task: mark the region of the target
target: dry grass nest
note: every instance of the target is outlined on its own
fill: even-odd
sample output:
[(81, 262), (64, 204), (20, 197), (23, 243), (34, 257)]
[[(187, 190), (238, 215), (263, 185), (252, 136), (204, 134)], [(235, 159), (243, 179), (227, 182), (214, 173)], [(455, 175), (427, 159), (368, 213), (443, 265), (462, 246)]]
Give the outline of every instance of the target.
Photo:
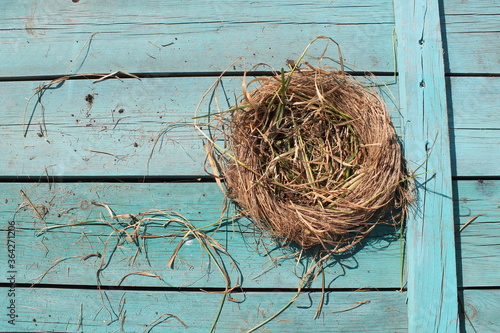
[(223, 159), (222, 170), (227, 188), (227, 194), (242, 207), (242, 211), (261, 226), (283, 241), (296, 243), (305, 249), (320, 246), (333, 252), (343, 252), (361, 241), (379, 223), (397, 224), (408, 200), (407, 189), (408, 176), (405, 167), (400, 144), (382, 99), (373, 91), (365, 87), (354, 78), (341, 71), (309, 66), (308, 70), (295, 68), (289, 72), (283, 72), (272, 77), (256, 79), (262, 82), (259, 87), (252, 91), (244, 89), (243, 98), (240, 105), (231, 109), (228, 116), (223, 117), (228, 149), (220, 155)]

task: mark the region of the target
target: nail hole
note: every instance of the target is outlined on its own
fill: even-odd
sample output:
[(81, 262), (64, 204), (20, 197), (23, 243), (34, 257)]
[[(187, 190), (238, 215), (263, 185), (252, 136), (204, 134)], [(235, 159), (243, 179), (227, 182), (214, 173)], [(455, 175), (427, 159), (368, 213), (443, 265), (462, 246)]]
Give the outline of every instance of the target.
[(425, 40), (424, 39), (420, 39), (419, 42), (420, 45), (424, 45), (425, 44)]
[(423, 81), (420, 82), (420, 87), (423, 88), (425, 87), (425, 82)]

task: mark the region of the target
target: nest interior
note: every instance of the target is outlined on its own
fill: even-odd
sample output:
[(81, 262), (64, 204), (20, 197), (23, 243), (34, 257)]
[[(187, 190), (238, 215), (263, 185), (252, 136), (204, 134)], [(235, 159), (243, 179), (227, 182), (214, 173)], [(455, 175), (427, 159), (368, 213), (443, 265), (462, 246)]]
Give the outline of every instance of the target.
[(311, 67), (305, 70), (294, 69), (268, 78), (260, 78), (261, 85), (253, 91), (245, 90), (240, 106), (233, 108), (226, 120), (227, 153), (222, 154), (225, 161), (222, 168), (229, 196), (240, 205), (245, 213), (262, 227), (286, 242), (294, 242), (306, 249), (319, 246), (334, 252), (343, 252), (362, 240), (378, 223), (397, 223), (393, 212), (401, 211), (407, 201), (406, 188), (407, 173), (405, 169), (401, 147), (384, 103), (378, 95), (344, 72), (323, 68)]

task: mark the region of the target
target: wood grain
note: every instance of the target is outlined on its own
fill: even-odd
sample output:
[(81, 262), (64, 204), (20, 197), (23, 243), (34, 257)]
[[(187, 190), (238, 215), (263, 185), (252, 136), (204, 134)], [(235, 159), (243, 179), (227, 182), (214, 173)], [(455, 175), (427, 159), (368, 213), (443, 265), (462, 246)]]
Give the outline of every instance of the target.
[(410, 332), (456, 332), (458, 328), (457, 284), (453, 217), (449, 138), (446, 130), (448, 126), (446, 96), (438, 2), (434, 0), (417, 2), (395, 1), (396, 27), (398, 35), (398, 67), (401, 74), (400, 89), (400, 99), (403, 119), (406, 123), (403, 127), (405, 142), (405, 156), (413, 170), (421, 164), (423, 175), (416, 180), (417, 196), (414, 209), (408, 220), (407, 241), (408, 277), (408, 324)]
[[(214, 320), (223, 295), (216, 293), (163, 291), (126, 291), (116, 290), (104, 291), (102, 296), (95, 290), (47, 289), (32, 289), (18, 288), (16, 298), (18, 305), (18, 318), (15, 326), (2, 326), (7, 332), (16, 331), (38, 331), (49, 330), (71, 332), (83, 331), (102, 332), (119, 331), (123, 329), (127, 332), (209, 332)], [(259, 331), (280, 332), (383, 332), (405, 332), (407, 328), (406, 317), (405, 294), (394, 292), (335, 292), (327, 294), (327, 302), (319, 319), (313, 319), (320, 297), (318, 292), (304, 293), (284, 312)], [(294, 292), (257, 292), (235, 293), (230, 296), (240, 303), (226, 301), (217, 325), (217, 332), (245, 332), (257, 325), (275, 313), (293, 298)], [(333, 313), (356, 305), (365, 301), (370, 301), (348, 311)], [(149, 326), (156, 321), (158, 325), (153, 328)], [(183, 326), (181, 320), (187, 327)]]
[[(159, 275), (163, 280), (137, 275), (129, 276), (120, 283), (125, 286), (192, 287), (198, 288), (225, 287), (225, 281), (196, 239), (188, 238), (179, 252), (173, 268), (166, 266), (187, 229), (176, 222), (163, 227), (164, 221), (159, 223), (145, 222), (141, 229), (148, 234), (157, 235), (179, 234), (164, 238), (140, 239), (138, 244), (128, 242), (123, 239), (115, 253), (111, 257), (111, 252), (117, 241), (112, 228), (104, 223), (65, 227), (51, 230), (41, 236), (36, 236), (41, 229), (61, 224), (65, 225), (103, 218), (120, 229), (125, 226), (117, 220), (112, 220), (105, 208), (91, 204), (95, 201), (106, 204), (118, 215), (139, 213), (154, 209), (165, 209), (177, 211), (198, 228), (217, 222), (221, 217), (224, 206), (224, 196), (215, 183), (126, 183), (120, 184), (102, 183), (18, 184), (0, 184), (0, 220), (5, 221), (14, 221), (17, 227), (16, 240), (18, 274), (17, 283), (37, 283), (57, 285), (76, 285), (97, 286), (97, 273), (104, 259), (110, 262), (102, 273), (100, 283), (104, 285), (117, 286), (123, 277), (132, 272), (145, 272)], [(207, 235), (211, 235), (227, 250), (231, 257), (221, 255), (234, 285), (241, 284), (245, 288), (296, 288), (299, 284), (301, 274), (311, 262), (309, 256), (299, 261), (300, 255), (295, 248), (281, 248), (271, 239), (257, 230), (245, 219), (225, 221), (207, 230)], [(335, 257), (325, 271), (326, 287), (331, 288), (401, 288), (402, 244), (395, 229), (381, 228), (351, 256), (346, 254)], [(44, 216), (44, 221), (37, 219), (33, 209), (20, 194), (21, 189)], [(6, 238), (7, 222), (1, 226), (0, 238)], [(0, 267), (6, 267), (8, 258), (4, 255), (0, 259)], [(229, 217), (236, 213), (233, 206), (223, 217)], [(312, 286), (321, 288), (321, 279), (317, 279)], [(86, 255), (100, 253), (104, 258)], [(5, 282), (7, 277), (2, 275), (0, 281)], [(122, 218), (123, 224), (130, 220)], [(23, 208), (16, 213), (19, 206)]]
[(498, 54), (498, 49), (500, 49), (500, 41), (498, 23), (497, 23), (500, 12), (500, 1), (496, 0), (477, 0), (473, 1), (453, 0), (444, 0), (443, 5), (442, 26), (445, 37), (446, 46), (445, 55), (448, 61), (446, 71), (454, 73), (482, 73), (487, 74), (496, 73), (500, 73), (500, 58)]
[(462, 129), (476, 129), (480, 130), (485, 129), (500, 129), (500, 103), (497, 96), (500, 89), (500, 78), (496, 77), (448, 77), (447, 82), (450, 92), (447, 97), (448, 99), (450, 128), (456, 132)]
[[(500, 170), (497, 158), (500, 154), (496, 153), (500, 139), (500, 131), (497, 129), (491, 130), (487, 129), (475, 130), (463, 129), (465, 130), (454, 130), (451, 135), (452, 166), (453, 174), (460, 176), (473, 176), (478, 178), (485, 177), (500, 177)], [(492, 168), (485, 168), (484, 164), (490, 164)]]
[[(151, 1), (143, 6), (138, 6), (132, 1), (121, 1), (119, 8), (113, 2), (83, 1), (76, 3), (60, 0), (46, 4), (34, 1), (19, 2), (11, 0), (4, 2), (0, 27), (3, 32), (0, 41), (3, 46), (0, 55), (0, 72), (2, 76), (62, 75), (72, 73), (107, 73), (119, 70), (131, 72), (194, 72), (223, 70), (236, 58), (244, 56), (249, 66), (263, 61), (279, 69), (288, 58), (297, 58), (310, 40), (319, 35), (329, 35), (341, 44), (347, 61), (372, 71), (393, 71), (392, 31), (394, 24), (392, 0), (381, 0), (355, 5), (346, 0), (338, 1), (331, 5), (313, 2), (274, 1), (270, 3), (231, 1), (214, 1), (201, 3), (196, 1)], [(498, 1), (484, 0), (464, 3), (459, 0), (446, 0), (444, 4), (444, 16), (449, 71), (456, 73), (499, 73), (499, 59), (496, 50), (500, 47), (495, 18), (499, 11)], [(89, 46), (84, 44), (93, 32), (97, 32)], [(319, 49), (311, 53), (318, 57), (321, 53)]]
[[(174, 78), (109, 80), (93, 84), (91, 80), (80, 80), (68, 81), (58, 88), (45, 91), (38, 105), (36, 96), (29, 104), (25, 116), (26, 101), (38, 86), (45, 83), (41, 81), (23, 82), (0, 82), (0, 93), (5, 96), (0, 111), (4, 116), (0, 125), (3, 140), (6, 144), (0, 145), (0, 154), (7, 157), (0, 162), (0, 176), (20, 176), (27, 175), (37, 178), (46, 174), (54, 176), (121, 176), (168, 175), (205, 175), (202, 165), (205, 157), (199, 134), (191, 125), (197, 103), (216, 78), (189, 78)], [(498, 176), (499, 156), (491, 153), (499, 140), (497, 130), (500, 126), (498, 117), (500, 105), (495, 97), (498, 78), (450, 78), (450, 94), (453, 110), (451, 121), (453, 175), (458, 176)], [(235, 97), (240, 95), (241, 77), (228, 77), (223, 80), (224, 89), (219, 89), (218, 94), (222, 109), (235, 104)], [(384, 99), (398, 129), (401, 119), (396, 106), (400, 101), (390, 96), (398, 96), (398, 85), (391, 85), (378, 90)], [(147, 163), (156, 140), (165, 129), (170, 129), (156, 147), (153, 158)], [(201, 111), (208, 113), (209, 108), (216, 110), (215, 103), (202, 105)], [(381, 82), (389, 82), (392, 77), (380, 77)], [(88, 95), (93, 96), (92, 104), (86, 101)], [(31, 124), (24, 139), (27, 123)], [(107, 152), (111, 154), (98, 153), (94, 151)]]
[[(500, 180), (476, 180), (474, 181), (460, 181), (455, 183), (455, 211), (456, 221), (460, 224), (456, 224), (457, 240), (457, 250), (461, 283), (463, 287), (500, 287), (500, 278), (498, 274), (498, 267), (500, 267), (500, 245), (498, 241), (500, 234)], [(458, 230), (477, 214), (481, 214), (460, 232)]]
[[(104, 294), (95, 289), (102, 258), (109, 258), (111, 226), (91, 224), (55, 229), (37, 238), (36, 233), (43, 227), (109, 217), (105, 207), (93, 205), (92, 200), (110, 205), (117, 214), (138, 214), (154, 207), (178, 210), (199, 228), (220, 219), (224, 196), (215, 183), (198, 182), (199, 175), (206, 175), (201, 139), (191, 125), (195, 105), (214, 80), (213, 73), (224, 70), (238, 57), (245, 57), (229, 71), (241, 71), (263, 61), (278, 70), (290, 59), (296, 59), (312, 38), (325, 34), (339, 42), (350, 70), (368, 70), (392, 74), (397, 46), (399, 82), (383, 90), (399, 134), (403, 137), (409, 163), (415, 168), (423, 163), (416, 211), (408, 226), (408, 294), (391, 291), (351, 292), (359, 288), (394, 290), (401, 287), (402, 246), (392, 230), (380, 229), (352, 257), (341, 256), (326, 269), (327, 300), (319, 320), (311, 320), (320, 301), (319, 289), (308, 290), (286, 311), (262, 330), (286, 332), (425, 332), (457, 330), (457, 284), (454, 255), (456, 250), (460, 302), (465, 310), (459, 328), (468, 332), (499, 332), (499, 291), (500, 183), (498, 146), (500, 125), (498, 96), (500, 67), (498, 18), (500, 6), (499, 0), (428, 0), (417, 2), (374, 0), (357, 3), (341, 0), (332, 3), (279, 0), (271, 2), (174, 0), (170, 1), (75, 1), (55, 0), (50, 2), (5, 0), (0, 15), (0, 132), (2, 136), (0, 147), (0, 239), (6, 240), (8, 222), (16, 222), (16, 284), (17, 324), (14, 328), (2, 321), (0, 331), (209, 331), (223, 295), (203, 292), (199, 288), (224, 289), (225, 281), (195, 240), (188, 239), (180, 249), (172, 268), (167, 265), (182, 236), (148, 240), (139, 247), (126, 241), (119, 243), (107, 268), (99, 275)], [(233, 285), (241, 284), (248, 292), (229, 295), (242, 303), (226, 301), (217, 332), (246, 331), (283, 307), (294, 295), (300, 276), (310, 261), (295, 256), (255, 230), (247, 219), (223, 223), (213, 237), (229, 251), (236, 264), (222, 255)], [(26, 101), (43, 80), (76, 73), (110, 73), (118, 70), (141, 74), (142, 79), (108, 80), (94, 84), (91, 79), (70, 81), (47, 90), (29, 103), (25, 113)], [(67, 176), (86, 181), (93, 177), (125, 179), (147, 175), (164, 177), (183, 176), (188, 183), (57, 183)], [(224, 108), (233, 104), (241, 89), (240, 77), (225, 77), (218, 98)], [(326, 44), (314, 44), (306, 59), (316, 65)], [(8, 304), (9, 275), (0, 277), (3, 308)], [(163, 229), (150, 225), (147, 232), (182, 232), (186, 229), (171, 224)], [(21, 176), (43, 183), (7, 183)], [(215, 103), (206, 103), (201, 110), (215, 112)], [(456, 231), (479, 213), (479, 217), (460, 232)], [(1, 255), (0, 268), (8, 267), (7, 256)], [(319, 278), (308, 287), (321, 288)], [(139, 271), (161, 277), (129, 274)], [(27, 288), (36, 281), (45, 288)], [(393, 40), (394, 25), (397, 29), (398, 43)], [(145, 78), (149, 72), (164, 78)], [(337, 58), (332, 47), (325, 54)], [(396, 95), (394, 104), (387, 96)]]
[[(93, 257), (83, 260), (85, 255), (103, 251), (103, 242), (110, 233), (110, 227), (92, 225), (55, 229), (42, 237), (34, 236), (43, 224), (37, 220), (34, 211), (29, 207), (14, 215), (15, 209), (25, 201), (18, 191), (23, 190), (43, 213), (43, 204), (50, 209), (46, 217), (46, 225), (67, 224), (99, 217), (106, 213), (104, 208), (91, 205), (92, 200), (99, 200), (110, 205), (117, 214), (135, 214), (152, 209), (168, 208), (180, 212), (196, 225), (201, 226), (219, 219), (224, 197), (215, 184), (208, 183), (188, 184), (75, 184), (60, 184), (11, 184), (3, 187), (0, 202), (2, 221), (16, 220), (18, 230), (17, 237), (20, 265), (19, 283), (32, 283), (60, 258), (75, 256), (53, 267), (40, 283), (63, 284), (96, 285), (95, 273), (100, 266), (100, 259)], [(500, 237), (499, 192), (500, 186), (499, 181), (454, 181), (456, 231), (476, 214), (483, 214), (458, 234), (457, 247), (459, 254), (462, 287), (492, 287), (500, 284), (496, 268), (500, 263), (499, 249), (496, 240)], [(196, 243), (184, 247), (179, 256), (180, 260), (172, 271), (165, 265), (179, 242), (180, 236), (148, 241), (149, 266), (144, 266), (145, 253), (141, 253), (132, 266), (127, 262), (135, 253), (137, 246), (129, 244), (116, 254), (110, 267), (105, 273), (105, 284), (114, 285), (125, 275), (131, 272), (143, 270), (166, 276), (163, 281), (142, 276), (130, 276), (121, 284), (131, 286), (191, 286), (201, 287), (212, 286), (223, 287), (224, 281), (215, 274), (208, 274), (208, 260)], [(242, 266), (243, 287), (295, 287), (299, 280), (293, 273), (296, 262), (294, 256), (273, 263), (271, 259), (293, 252), (279, 249), (267, 256), (263, 247), (269, 240), (260, 238), (260, 234), (251, 228), (246, 220), (240, 220), (234, 225), (229, 225), (221, 229), (217, 238), (224, 241), (229, 251)], [(327, 279), (335, 280), (329, 287), (336, 288), (379, 287), (394, 288), (400, 287), (401, 244), (382, 234), (375, 237), (351, 259), (341, 258), (327, 270)], [(6, 225), (2, 225), (1, 234), (5, 237)], [(0, 265), (6, 265), (6, 258), (2, 258)], [(172, 230), (180, 231), (179, 227), (171, 226)]]
[[(179, 78), (108, 80), (94, 84), (92, 80), (69, 80), (59, 87), (44, 91), (39, 103), (36, 96), (30, 103), (25, 114), (27, 103), (35, 88), (46, 82), (35, 81), (25, 82), (0, 82), (0, 94), (7, 96), (0, 106), (0, 113), (4, 115), (0, 127), (2, 139), (6, 144), (0, 146), (0, 154), (7, 158), (0, 160), (0, 176), (17, 176), (28, 175), (35, 178), (47, 174), (57, 176), (127, 176), (162, 175), (206, 175), (203, 165), (206, 155), (202, 146), (202, 137), (192, 124), (198, 102), (216, 79), (212, 77)], [(241, 94), (241, 77), (229, 77), (223, 79), (217, 94), (222, 111), (235, 104)], [(388, 108), (394, 116), (395, 123), (399, 121), (395, 103), (391, 96), (397, 95), (397, 85), (391, 85), (386, 88), (377, 89), (387, 102)], [(214, 100), (207, 98), (199, 110), (202, 115), (219, 111)], [(381, 77), (381, 81), (389, 82), (393, 77)], [(89, 95), (92, 99), (91, 103), (86, 100)], [(154, 154), (150, 159), (154, 147)]]
[(500, 306), (498, 300), (500, 297), (500, 290), (496, 289), (497, 290), (464, 290), (463, 295), (463, 305), (466, 315), (463, 319), (463, 323), (464, 331), (469, 332), (496, 332), (500, 330), (500, 323), (498, 320), (498, 314), (500, 311)]
[[(72, 73), (107, 73), (119, 70), (130, 72), (190, 72), (221, 71), (239, 57), (244, 57), (248, 67), (262, 61), (278, 69), (290, 58), (297, 59), (310, 41), (318, 35), (328, 35), (340, 43), (346, 61), (372, 71), (394, 72), (394, 58), (392, 32), (394, 26), (392, 0), (379, 0), (361, 4), (354, 4), (348, 0), (342, 0), (329, 4), (310, 1), (300, 2), (292, 1), (254, 2), (226, 0), (212, 1), (149, 1), (138, 7), (136, 1), (129, 0), (119, 2), (81, 1), (77, 3), (61, 0), (45, 3), (34, 1), (26, 1), (20, 4), (16, 1), (10, 0), (3, 3), (0, 25), (1, 34), (0, 75), (17, 77), (43, 75), (60, 75)], [(312, 64), (322, 54), (325, 44), (317, 45), (310, 52)], [(84, 44), (90, 35), (97, 31), (90, 44)], [(332, 57), (338, 57), (333, 48), (327, 54)], [(236, 68), (243, 69), (244, 65), (240, 62)]]

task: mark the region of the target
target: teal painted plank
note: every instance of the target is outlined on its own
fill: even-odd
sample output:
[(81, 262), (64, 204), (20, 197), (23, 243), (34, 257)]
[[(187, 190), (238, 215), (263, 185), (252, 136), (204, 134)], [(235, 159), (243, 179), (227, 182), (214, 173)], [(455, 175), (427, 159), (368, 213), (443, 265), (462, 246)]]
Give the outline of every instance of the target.
[[(3, 2), (0, 17), (1, 42), (0, 61), (0, 76), (61, 75), (71, 73), (107, 73), (119, 70), (130, 72), (194, 72), (223, 70), (237, 58), (243, 56), (248, 67), (262, 61), (279, 69), (288, 58), (298, 58), (307, 44), (318, 35), (329, 35), (343, 46), (343, 54), (348, 62), (373, 71), (394, 71), (394, 57), (392, 44), (393, 16), (392, 0), (382, 0), (359, 4), (344, 0), (329, 4), (310, 1), (293, 1), (253, 2), (227, 0), (203, 2), (193, 0), (156, 1), (142, 2), (139, 7), (136, 1), (130, 0), (118, 2), (82, 1), (75, 3), (69, 0), (46, 3), (32, 0), (21, 2), (11, 0)], [(320, 56), (324, 47), (317, 44), (310, 53), (316, 57)], [(89, 46), (84, 43), (93, 32), (97, 32)], [(328, 55), (336, 57), (336, 52), (332, 48)], [(236, 69), (244, 68), (241, 62)]]
[(450, 127), (456, 131), (462, 129), (500, 129), (500, 102), (498, 98), (498, 93), (500, 90), (500, 77), (449, 77), (446, 83), (450, 85), (450, 93), (448, 96)]
[[(0, 155), (5, 157), (0, 162), (0, 176), (31, 176), (35, 178), (46, 175), (85, 176), (204, 175), (203, 163), (206, 155), (202, 147), (202, 138), (192, 125), (196, 107), (205, 92), (217, 78), (181, 78), (108, 80), (94, 84), (92, 80), (75, 80), (66, 82), (59, 88), (46, 90), (41, 99), (41, 104), (35, 105), (36, 98), (31, 102), (25, 117), (26, 101), (37, 87), (46, 82), (0, 82), (0, 95), (4, 97), (0, 106), (0, 131), (4, 144), (0, 145)], [(235, 97), (241, 94), (241, 77), (223, 78), (223, 87), (217, 91), (221, 108), (227, 108), (235, 104)], [(390, 102), (390, 96), (397, 95), (397, 85), (381, 89), (382, 96), (386, 97), (388, 108), (394, 116), (395, 123), (399, 121), (394, 102)], [(169, 127), (169, 123), (182, 124), (174, 127), (163, 136), (148, 165), (148, 161), (155, 142), (161, 132)], [(200, 113), (216, 112), (215, 102), (209, 104), (208, 97), (200, 109)], [(34, 113), (26, 138), (23, 124), (28, 123), (34, 109)], [(92, 104), (86, 101), (88, 94), (93, 96)], [(380, 77), (387, 83), (393, 77)]]
[[(0, 176), (28, 175), (37, 178), (46, 174), (66, 176), (167, 175), (199, 175), (205, 173), (202, 166), (205, 155), (201, 145), (201, 138), (190, 124), (196, 105), (205, 91), (214, 82), (215, 78), (165, 78), (161, 79), (144, 79), (110, 80), (94, 84), (89, 80), (69, 81), (59, 88), (46, 91), (42, 97), (43, 110), (40, 105), (36, 108), (27, 137), (23, 137), (24, 112), (26, 101), (36, 87), (46, 82), (0, 82), (0, 95), (5, 96), (0, 106), (2, 139), (6, 144), (0, 146), (0, 155), (7, 157), (0, 162)], [(453, 110), (453, 141), (456, 153), (456, 176), (498, 176), (499, 155), (492, 155), (491, 151), (498, 143), (498, 131), (475, 131), (471, 129), (487, 128), (491, 130), (500, 128), (496, 95), (498, 78), (451, 78), (451, 94)], [(401, 120), (395, 106), (398, 100), (391, 101), (390, 95), (398, 96), (398, 85), (391, 85), (379, 91), (386, 101), (395, 124), (399, 125)], [(218, 91), (220, 100), (225, 92), (230, 99), (226, 106), (234, 103), (234, 98), (241, 90), (241, 78), (228, 77), (223, 80), (225, 91)], [(147, 162), (157, 136), (171, 122), (189, 124), (172, 129), (164, 138), (161, 150), (157, 150), (148, 166)], [(37, 136), (45, 118), (46, 126), (45, 138)], [(91, 108), (85, 99), (88, 94), (92, 94), (94, 98)], [(117, 156), (93, 152), (89, 150), (108, 152)], [(35, 105), (33, 101), (28, 109), (28, 116)], [(391, 77), (380, 77), (382, 81), (389, 82)], [(207, 113), (207, 104), (201, 110)]]
[[(487, 176), (492, 176), (496, 177), (500, 176), (500, 169), (498, 166), (500, 163), (500, 154), (497, 153), (500, 140), (500, 130), (465, 130), (454, 130), (452, 136), (452, 166), (454, 175), (463, 176), (472, 176), (480, 178)], [(484, 168), (485, 164), (491, 165), (491, 168)]]
[(464, 331), (467, 332), (481, 333), (498, 332), (500, 331), (500, 322), (498, 319), (498, 315), (500, 312), (500, 304), (498, 301), (500, 298), (500, 292), (499, 288), (494, 290), (464, 290), (463, 295), (463, 304), (466, 315), (463, 320)]
[[(490, 153), (496, 150), (500, 139), (500, 105), (498, 101), (497, 94), (500, 88), (500, 79), (496, 77), (451, 77), (446, 81), (449, 86), (448, 103), (448, 110), (451, 139), (452, 163), (452, 171), (454, 176), (471, 176), (475, 177), (500, 176), (500, 171), (498, 167), (500, 163), (500, 155)], [(491, 166), (485, 168), (485, 164)]]
[[(500, 245), (498, 241), (500, 237), (500, 180), (478, 180), (476, 181), (459, 181), (454, 183), (455, 189), (455, 211), (457, 223), (457, 245), (459, 267), (462, 275), (461, 280), (463, 287), (500, 287), (500, 277), (498, 273), (498, 267), (500, 267)], [(478, 214), (482, 214), (460, 232), (458, 230)]]
[[(159, 291), (126, 291), (115, 290), (102, 292), (106, 295), (105, 302), (97, 290), (49, 289), (32, 289), (18, 288), (15, 294), (17, 317), (15, 327), (2, 321), (2, 328), (7, 332), (22, 331), (107, 332), (209, 332), (213, 322), (222, 297), (221, 293)], [(320, 297), (319, 292), (309, 292), (303, 294), (283, 313), (258, 332), (403, 332), (407, 331), (405, 293), (389, 292), (336, 292), (327, 294), (327, 301), (318, 320), (313, 319)], [(249, 292), (242, 294), (236, 293), (230, 295), (240, 303), (226, 301), (215, 332), (245, 332), (277, 312), (281, 308), (295, 296), (293, 292)], [(3, 296), (6, 290), (1, 288), (3, 309), (8, 304), (9, 298)], [(331, 313), (349, 308), (352, 310), (336, 313)], [(179, 319), (188, 327), (182, 326)], [(367, 302), (362, 305), (356, 302)]]
[(414, 206), (407, 222), (408, 302), (409, 332), (456, 332), (458, 328), (457, 285), (452, 198), (451, 175), (444, 70), (438, 1), (428, 0), (418, 2), (396, 1), (395, 7), (398, 42), (398, 69), (401, 74), (400, 89), (400, 97), (403, 121), (405, 156), (414, 170), (421, 164), (422, 168), (418, 172), (423, 174), (415, 180), (418, 192)]
[[(109, 254), (115, 243), (114, 238), (109, 238), (112, 231), (109, 226), (97, 225), (87, 225), (55, 229), (40, 237), (36, 237), (37, 231), (46, 226), (75, 223), (104, 217), (111, 221), (105, 208), (92, 205), (93, 200), (106, 204), (118, 214), (137, 214), (153, 209), (170, 209), (179, 212), (198, 228), (215, 222), (220, 218), (225, 197), (215, 183), (132, 183), (126, 184), (90, 183), (28, 184), (16, 183), (0, 185), (0, 217), (1, 223), (0, 238), (6, 240), (9, 221), (15, 221), (16, 229), (17, 283), (36, 283), (60, 285), (82, 285), (93, 286), (97, 285), (96, 274), (101, 265), (101, 260), (94, 255), (86, 260), (82, 258), (92, 253)], [(203, 288), (210, 287), (224, 288), (225, 281), (195, 240), (187, 241), (181, 249), (173, 269), (166, 265), (181, 240), (181, 236), (148, 239), (145, 246), (141, 243), (142, 252), (136, 253), (138, 246), (126, 242), (121, 245), (101, 277), (101, 284), (116, 287), (122, 277), (131, 272), (147, 272), (161, 276), (162, 280), (145, 276), (133, 275), (126, 278), (121, 285), (128, 286), (189, 287)], [(244, 218), (221, 226), (214, 236), (227, 250), (240, 269), (235, 269), (227, 256), (222, 256), (227, 267), (234, 285), (241, 283), (244, 288), (296, 288), (301, 280), (297, 277), (309, 263), (303, 259), (299, 264), (294, 250), (276, 247), (267, 236), (263, 236)], [(325, 279), (328, 288), (401, 288), (401, 243), (390, 230), (385, 229), (377, 232), (366, 245), (352, 256), (340, 256), (326, 270)], [(186, 230), (174, 223), (164, 228), (155, 227), (150, 223), (147, 231), (154, 235), (169, 234)], [(48, 211), (43, 222), (38, 219), (33, 209), (22, 204), (26, 201), (20, 193), (21, 189), (41, 212)], [(0, 256), (0, 267), (7, 267), (7, 256)], [(312, 286), (321, 287), (320, 278)], [(1, 275), (0, 282), (6, 282), (6, 276)], [(68, 258), (52, 268), (61, 258)], [(42, 281), (38, 279), (48, 270)], [(19, 206), (24, 208), (16, 213)]]
[[(181, 175), (204, 174), (201, 163), (205, 156), (200, 138), (192, 125), (195, 106), (216, 78), (186, 78), (178, 79), (111, 80), (95, 84), (90, 81), (68, 81), (60, 88), (47, 91), (42, 98), (43, 109), (39, 104), (36, 108), (26, 137), (24, 132), (35, 104), (31, 103), (25, 116), (26, 100), (42, 82), (2, 82), (2, 91), (13, 91), (5, 100), (6, 104), (2, 109), (2, 140), (7, 143), (0, 147), (0, 153), (7, 158), (2, 160), (2, 175), (12, 174), (38, 176), (47, 172), (52, 175)], [(148, 167), (148, 161), (155, 142), (170, 122), (184, 124), (168, 132), (161, 141)], [(241, 84), (229, 79), (223, 81), (227, 85), (226, 92), (234, 96), (233, 86)], [(91, 106), (85, 99), (88, 95), (94, 96)]]
[[(332, 5), (314, 2), (275, 1), (271, 3), (223, 1), (199, 2), (194, 1), (168, 2), (157, 1), (138, 7), (134, 1), (122, 1), (119, 6), (109, 1), (105, 4), (94, 1), (77, 2), (60, 1), (49, 4), (32, 1), (20, 3), (13, 0), (4, 2), (0, 27), (3, 31), (0, 41), (3, 45), (0, 66), (0, 74), (7, 76), (20, 76), (96, 72), (111, 72), (117, 70), (144, 72), (165, 72), (221, 70), (239, 56), (244, 56), (250, 65), (263, 61), (279, 67), (289, 57), (297, 58), (308, 41), (318, 35), (330, 35), (344, 46), (344, 54), (348, 61), (373, 71), (379, 70), (392, 71), (393, 63), (391, 36), (394, 23), (392, 1), (382, 0), (356, 5), (346, 0), (336, 2)], [(499, 2), (487, 0), (464, 2), (459, 0), (448, 0), (444, 2), (447, 41), (451, 72), (470, 73), (498, 73), (499, 65), (497, 50), (500, 45), (496, 20), (499, 10)], [(72, 64), (88, 37), (92, 32), (98, 32), (83, 63), (85, 52)], [(368, 57), (366, 50), (372, 52)]]
[(498, 25), (498, 15), (500, 15), (500, 1), (496, 0), (477, 0), (473, 1), (453, 0), (443, 0), (444, 15), (442, 16), (447, 45), (446, 56), (449, 60), (449, 68), (446, 69), (453, 73), (500, 73), (500, 58), (498, 52), (500, 48), (500, 37)]

